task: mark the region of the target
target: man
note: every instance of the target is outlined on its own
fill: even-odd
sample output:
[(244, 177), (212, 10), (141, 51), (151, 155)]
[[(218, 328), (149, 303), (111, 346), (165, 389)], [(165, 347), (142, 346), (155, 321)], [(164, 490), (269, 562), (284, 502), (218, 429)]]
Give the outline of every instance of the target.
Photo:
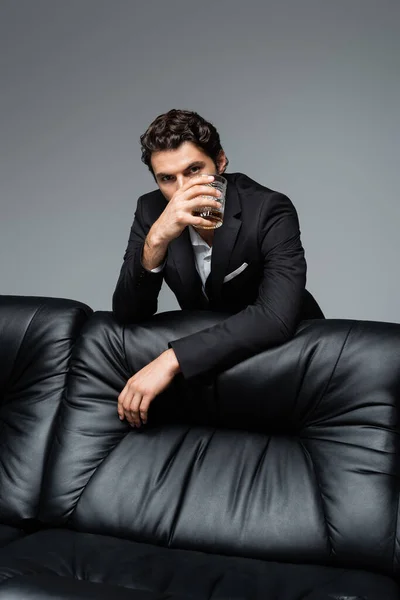
[[(242, 173), (225, 174), (228, 162), (216, 128), (193, 111), (172, 110), (156, 118), (141, 138), (142, 160), (149, 168), (159, 188), (139, 198), (127, 248), (118, 282), (113, 297), (113, 313), (120, 323), (137, 322), (153, 315), (157, 309), (157, 298), (164, 278), (175, 295), (182, 309), (200, 309), (226, 312), (231, 315), (218, 324), (170, 343), (170, 348), (129, 379), (118, 400), (118, 416), (137, 428), (146, 422), (151, 401), (170, 384), (177, 373), (181, 372), (185, 378), (197, 377), (205, 373), (216, 373), (270, 347), (284, 343), (292, 337), (300, 320), (307, 318), (323, 318), (323, 314), (310, 294), (305, 290), (306, 266), (296, 210), (288, 198), (257, 183)], [(217, 189), (205, 185), (204, 174), (222, 174), (228, 180), (223, 225), (215, 230), (194, 229), (208, 222), (192, 214), (194, 207), (219, 205)], [(216, 196), (215, 200), (200, 198), (202, 194)]]

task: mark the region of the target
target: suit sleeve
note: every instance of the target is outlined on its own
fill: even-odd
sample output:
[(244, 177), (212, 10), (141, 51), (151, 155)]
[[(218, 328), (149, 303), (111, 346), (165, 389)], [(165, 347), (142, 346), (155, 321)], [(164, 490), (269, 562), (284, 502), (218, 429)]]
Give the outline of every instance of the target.
[(113, 296), (112, 303), (113, 313), (117, 321), (123, 324), (137, 322), (152, 316), (157, 310), (159, 293), (163, 279), (162, 271), (156, 273), (148, 271), (143, 267), (141, 262), (145, 238), (152, 224), (144, 221), (143, 214), (142, 199), (139, 198), (133, 224), (131, 228), (130, 235), (118, 281)]
[(259, 246), (263, 261), (263, 275), (255, 302), (227, 319), (215, 325), (180, 339), (170, 342), (179, 362), (182, 374), (186, 378), (214, 375), (268, 348), (282, 344), (293, 336), (297, 325), (306, 282), (306, 263), (300, 237), (299, 223), (294, 206), (286, 196), (275, 192), (266, 207), (266, 201), (261, 209), (258, 233), (259, 237)]

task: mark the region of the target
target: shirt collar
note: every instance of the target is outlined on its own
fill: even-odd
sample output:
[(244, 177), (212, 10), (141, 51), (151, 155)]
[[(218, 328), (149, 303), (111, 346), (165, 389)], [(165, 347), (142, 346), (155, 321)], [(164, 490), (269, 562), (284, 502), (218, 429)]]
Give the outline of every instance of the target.
[(202, 239), (200, 235), (196, 230), (195, 228), (190, 225), (189, 226), (189, 233), (191, 241), (192, 246), (202, 246), (207, 248), (208, 249), (210, 248), (208, 244)]

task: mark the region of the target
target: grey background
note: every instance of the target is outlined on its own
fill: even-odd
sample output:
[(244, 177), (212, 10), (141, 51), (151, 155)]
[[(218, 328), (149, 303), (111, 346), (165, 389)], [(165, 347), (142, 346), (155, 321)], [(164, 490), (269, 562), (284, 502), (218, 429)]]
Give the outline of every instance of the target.
[[(79, 299), (98, 309), (109, 310), (138, 196), (156, 187), (140, 157), (139, 136), (157, 115), (172, 108), (194, 109), (217, 126), (230, 163), (229, 172), (240, 171), (268, 186), (288, 194), (298, 210), (308, 263), (308, 285), (328, 316), (400, 322), (399, 237), (400, 215), (398, 180), (400, 150), (400, 3), (396, 0), (268, 0), (237, 2), (230, 0), (139, 2), (132, 0), (0, 0), (0, 294), (48, 295)], [(178, 307), (171, 293), (163, 288), (159, 308), (164, 311)]]

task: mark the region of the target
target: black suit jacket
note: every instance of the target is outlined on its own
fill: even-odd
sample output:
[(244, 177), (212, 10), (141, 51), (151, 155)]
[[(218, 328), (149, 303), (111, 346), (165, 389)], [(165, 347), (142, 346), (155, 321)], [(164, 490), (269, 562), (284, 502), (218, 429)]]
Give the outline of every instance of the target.
[[(207, 300), (202, 291), (202, 284), (196, 269), (188, 229), (169, 244), (164, 270), (160, 273), (151, 273), (143, 268), (141, 261), (145, 236), (166, 206), (166, 200), (158, 189), (139, 198), (129, 240), (119, 278), (113, 297), (113, 311), (117, 320), (123, 323), (138, 322), (153, 315), (157, 310), (157, 300), (163, 278), (175, 294), (182, 309), (200, 309), (229, 313), (225, 320), (206, 329), (170, 343), (176, 354), (184, 377), (191, 377), (218, 372), (272, 346), (281, 344), (292, 337), (299, 321), (306, 318), (324, 318), (313, 297), (305, 291), (306, 275), (306, 263), (300, 237), (299, 223), (295, 208), (286, 196), (262, 186), (242, 173), (224, 174), (228, 182), (224, 220), (223, 224), (214, 234), (210, 276), (206, 283)], [(224, 277), (245, 264), (249, 264), (240, 274), (224, 283)]]

